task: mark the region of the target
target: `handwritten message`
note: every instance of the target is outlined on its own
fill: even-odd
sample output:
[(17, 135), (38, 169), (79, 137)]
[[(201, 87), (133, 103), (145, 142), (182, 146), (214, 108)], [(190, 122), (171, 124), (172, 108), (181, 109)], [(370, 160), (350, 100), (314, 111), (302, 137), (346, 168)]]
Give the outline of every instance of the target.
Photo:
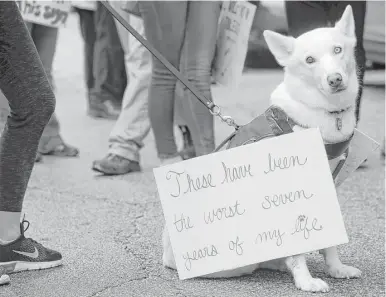
[(71, 1), (36, 1), (22, 0), (20, 1), (16, 1), (17, 4), (24, 20), (28, 22), (39, 24), (51, 27), (60, 27), (66, 24), (71, 7)]
[(224, 85), (233, 87), (238, 85), (241, 78), (247, 52), (250, 32), (256, 9), (254, 5), (245, 1), (224, 1), (222, 4), (222, 9), (219, 20), (216, 55), (214, 66), (214, 76), (217, 82)]
[(185, 279), (205, 275), (291, 255), (313, 251), (348, 242), (325, 149), (318, 129), (310, 129), (293, 133), (174, 164), (154, 169), (154, 173), (175, 257), (180, 279)]

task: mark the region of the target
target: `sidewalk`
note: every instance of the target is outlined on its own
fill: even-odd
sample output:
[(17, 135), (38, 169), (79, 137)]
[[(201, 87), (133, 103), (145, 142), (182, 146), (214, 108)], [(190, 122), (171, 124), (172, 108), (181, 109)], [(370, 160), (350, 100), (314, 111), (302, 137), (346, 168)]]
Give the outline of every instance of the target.
[[(328, 281), (332, 292), (325, 294), (309, 294), (296, 290), (289, 274), (269, 271), (259, 271), (252, 276), (226, 280), (179, 280), (176, 272), (163, 268), (161, 258), (161, 237), (163, 217), (151, 168), (158, 165), (152, 134), (145, 140), (145, 147), (141, 153), (144, 172), (114, 177), (101, 177), (90, 170), (92, 160), (104, 155), (107, 148), (107, 138), (114, 122), (91, 119), (86, 116), (86, 101), (82, 71), (82, 45), (76, 16), (71, 16), (68, 28), (61, 30), (55, 65), (55, 77), (57, 88), (57, 112), (62, 126), (64, 139), (80, 148), (80, 157), (76, 159), (61, 159), (46, 157), (42, 163), (35, 166), (26, 197), (24, 210), (31, 226), (26, 235), (62, 252), (64, 257), (64, 266), (57, 269), (11, 275), (11, 285), (0, 288), (0, 297), (128, 297), (197, 296), (240, 297), (262, 296), (269, 297), (307, 296), (365, 297), (384, 296), (384, 212), (384, 166), (376, 154), (369, 157), (369, 169), (356, 172), (338, 191), (341, 207), (350, 241), (339, 249), (343, 262), (359, 267), (364, 272), (360, 280), (336, 280), (326, 277), (323, 272), (322, 258), (318, 256), (309, 256), (309, 267), (312, 275)], [(217, 86), (213, 89), (215, 101), (222, 107), (224, 114), (233, 116), (239, 124), (247, 123), (267, 107), (269, 95), (282, 78), (281, 71), (255, 71), (246, 73), (241, 86), (236, 90), (230, 90)], [(364, 93), (363, 114), (360, 129), (379, 142), (383, 141), (384, 129), (384, 88), (366, 88)], [(216, 125), (216, 141), (220, 142), (233, 130), (217, 120)]]

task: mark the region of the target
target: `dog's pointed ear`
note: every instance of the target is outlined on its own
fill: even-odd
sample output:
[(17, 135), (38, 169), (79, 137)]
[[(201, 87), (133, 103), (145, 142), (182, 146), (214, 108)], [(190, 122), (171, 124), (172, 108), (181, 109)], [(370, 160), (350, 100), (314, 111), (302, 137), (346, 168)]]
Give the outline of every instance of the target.
[(353, 38), (355, 38), (355, 23), (352, 9), (351, 5), (347, 5), (340, 20), (335, 24), (335, 28), (336, 28), (342, 33), (348, 37)]
[(283, 35), (266, 29), (263, 33), (264, 37), (269, 49), (274, 56), (278, 63), (282, 66), (286, 66), (288, 60), (292, 54), (294, 49), (294, 45), (295, 39), (292, 37)]

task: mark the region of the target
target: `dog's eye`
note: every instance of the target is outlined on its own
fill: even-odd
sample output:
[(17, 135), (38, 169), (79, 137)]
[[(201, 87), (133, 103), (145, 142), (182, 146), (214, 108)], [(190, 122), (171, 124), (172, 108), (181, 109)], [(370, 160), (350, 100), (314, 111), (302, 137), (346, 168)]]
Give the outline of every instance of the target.
[(334, 46), (334, 53), (337, 54), (341, 53), (342, 52), (342, 48), (340, 46), (336, 46), (335, 48)]
[(309, 64), (311, 64), (315, 62), (315, 60), (312, 56), (308, 56), (306, 59), (306, 63)]

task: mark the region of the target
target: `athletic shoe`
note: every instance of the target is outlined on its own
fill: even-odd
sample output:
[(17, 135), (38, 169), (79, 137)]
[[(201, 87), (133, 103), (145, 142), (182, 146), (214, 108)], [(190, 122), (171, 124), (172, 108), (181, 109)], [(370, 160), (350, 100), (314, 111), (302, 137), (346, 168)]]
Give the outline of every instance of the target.
[[(4, 245), (0, 245), (0, 269), (5, 268), (5, 273), (13, 273), (22, 271), (46, 269), (62, 265), (62, 257), (60, 253), (47, 248), (30, 238), (25, 238), (24, 234), (30, 226), (29, 222), (23, 219), (20, 228), (21, 234), (19, 238), (12, 242)], [(25, 229), (24, 226), (25, 223), (29, 224)]]
[(136, 172), (141, 170), (139, 163), (122, 157), (114, 154), (107, 154), (103, 159), (99, 160), (95, 160), (92, 165), (92, 170), (102, 173), (106, 175), (117, 175), (126, 174), (132, 172)]

